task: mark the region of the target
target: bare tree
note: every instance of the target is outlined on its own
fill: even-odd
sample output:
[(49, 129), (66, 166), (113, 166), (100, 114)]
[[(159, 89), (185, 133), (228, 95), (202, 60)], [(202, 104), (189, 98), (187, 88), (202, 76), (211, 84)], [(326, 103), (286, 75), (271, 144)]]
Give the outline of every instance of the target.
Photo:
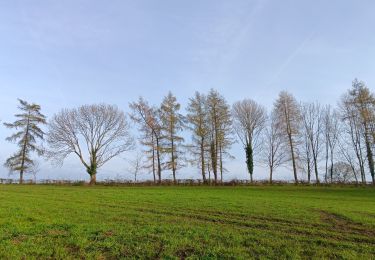
[(176, 175), (177, 169), (183, 166), (183, 160), (181, 148), (184, 138), (180, 134), (184, 128), (185, 122), (184, 124), (185, 119), (179, 111), (181, 106), (177, 101), (176, 97), (170, 92), (169, 92), (162, 102), (160, 110), (160, 117), (162, 125), (162, 132), (164, 144), (163, 147), (163, 153), (168, 154), (170, 159), (166, 162), (165, 161), (166, 169), (172, 170), (173, 180), (176, 184)]
[(36, 177), (37, 175), (40, 171), (40, 165), (39, 161), (34, 161), (33, 165), (32, 166), (29, 170), (29, 171), (33, 176), (33, 182), (36, 183), (37, 183), (37, 179)]
[(196, 91), (194, 97), (190, 99), (187, 109), (188, 113), (187, 115), (188, 127), (192, 132), (192, 144), (188, 146), (190, 151), (194, 158), (192, 162), (200, 168), (203, 182), (206, 183), (207, 182), (206, 171), (206, 166), (208, 169), (208, 173), (210, 168), (209, 161), (206, 160), (207, 156), (207, 152), (209, 149), (209, 126), (207, 109), (206, 104), (207, 103), (206, 96)]
[(263, 152), (263, 162), (268, 166), (269, 170), (269, 182), (272, 183), (273, 179), (273, 175), (274, 171), (284, 163), (285, 163), (286, 159), (285, 153), (283, 152), (284, 148), (283, 149), (284, 142), (282, 138), (282, 134), (276, 124), (277, 120), (275, 114), (271, 112), (267, 125), (265, 132)]
[(133, 174), (134, 178), (134, 182), (137, 182), (137, 178), (143, 168), (143, 157), (141, 153), (140, 152), (136, 152), (134, 158), (133, 158), (129, 160), (129, 168), (128, 170)]
[(260, 139), (262, 131), (264, 128), (267, 117), (266, 109), (261, 105), (250, 99), (246, 99), (236, 102), (232, 107), (232, 111), (233, 123), (234, 129), (237, 134), (239, 140), (240, 140), (244, 147), (246, 155), (246, 163), (251, 182), (253, 182), (254, 162), (254, 154), (261, 148), (260, 143)]
[[(331, 183), (333, 180), (333, 170), (334, 158), (336, 150), (337, 145), (339, 141), (340, 135), (340, 120), (339, 113), (335, 110), (333, 110), (328, 104), (325, 108), (323, 112), (323, 133), (325, 144), (325, 180), (327, 183), (328, 177), (328, 171), (329, 173)], [(330, 162), (330, 166), (328, 166), (329, 160)]]
[(300, 134), (301, 124), (301, 118), (300, 107), (296, 100), (292, 95), (285, 91), (281, 91), (279, 96), (274, 105), (274, 112), (277, 119), (276, 124), (278, 128), (282, 129), (284, 139), (288, 144), (287, 152), (289, 153), (292, 163), (294, 178), (296, 184), (298, 183), (297, 166), (297, 162), (298, 156), (297, 147), (299, 143), (298, 138)]
[[(338, 140), (339, 140), (338, 145), (338, 151), (339, 149), (338, 157), (343, 161), (347, 163), (350, 167), (356, 183), (358, 184), (358, 172), (359, 172), (357, 164), (356, 157), (351, 146), (346, 141), (342, 135)], [(334, 173), (332, 171), (332, 177)], [(327, 175), (326, 177), (326, 183), (327, 181)], [(333, 180), (333, 176), (332, 178), (331, 182)], [(333, 168), (332, 166), (331, 164), (331, 168)]]
[(357, 109), (353, 105), (351, 98), (348, 94), (343, 95), (340, 101), (341, 118), (343, 121), (343, 132), (344, 130), (346, 135), (344, 140), (349, 143), (351, 148), (355, 153), (361, 177), (361, 181), (364, 185), (366, 182), (365, 164), (364, 149), (364, 144), (363, 126), (360, 121), (360, 116)]
[(330, 172), (332, 172), (333, 178), (332, 182), (339, 183), (344, 183), (351, 182), (354, 180), (356, 180), (356, 175), (353, 173), (351, 165), (345, 162), (340, 161), (333, 164), (335, 165), (331, 166), (330, 167)]
[(368, 165), (369, 170), (372, 178), (373, 185), (375, 185), (375, 174), (374, 157), (374, 153), (372, 145), (372, 136), (373, 138), (372, 128), (373, 122), (370, 122), (373, 118), (375, 99), (374, 95), (372, 94), (363, 81), (358, 81), (356, 78), (352, 83), (352, 89), (349, 90), (348, 97), (346, 102), (350, 103), (347, 105), (352, 105), (357, 112), (361, 126), (362, 126), (363, 136)]
[(23, 112), (15, 115), (18, 119), (12, 123), (3, 123), (8, 128), (17, 130), (18, 131), (5, 140), (12, 142), (17, 142), (19, 149), (16, 153), (7, 159), (4, 165), (9, 168), (10, 172), (19, 171), (20, 176), (19, 183), (23, 184), (23, 176), (25, 172), (32, 172), (34, 161), (30, 156), (32, 152), (36, 152), (39, 156), (43, 154), (43, 150), (37, 143), (38, 139), (42, 141), (44, 140), (44, 133), (40, 126), (46, 124), (46, 117), (40, 112), (41, 108), (40, 105), (34, 104), (30, 104), (23, 100), (19, 99), (20, 105), (18, 108)]
[(312, 169), (314, 168), (314, 164), (313, 155), (308, 134), (306, 128), (301, 129), (301, 140), (300, 151), (299, 166), (303, 172), (307, 173), (308, 184), (309, 182), (310, 184)]
[(310, 183), (310, 153), (313, 164), (315, 175), (316, 182), (319, 183), (319, 175), (318, 171), (319, 157), (321, 150), (321, 146), (323, 122), (323, 111), (318, 103), (306, 103), (301, 106), (302, 122), (303, 122), (304, 130), (303, 132), (305, 136), (305, 150), (307, 153), (309, 158), (307, 163), (309, 168), (308, 175), (308, 180)]
[(123, 112), (119, 110), (116, 106), (102, 104), (98, 105), (85, 105), (75, 109), (64, 109), (54, 116), (50, 121), (47, 141), (49, 145), (48, 157), (62, 164), (65, 158), (71, 154), (75, 154), (80, 160), (85, 167), (87, 172), (90, 176), (90, 184), (95, 184), (96, 180), (97, 170), (107, 162), (113, 158), (133, 148), (133, 139), (128, 131), (130, 127)]
[(162, 138), (162, 128), (160, 120), (160, 112), (157, 108), (151, 107), (141, 96), (138, 101), (139, 102), (134, 102), (129, 105), (132, 111), (130, 116), (133, 121), (139, 125), (139, 131), (144, 134), (140, 138), (141, 144), (147, 147), (146, 153), (149, 154), (149, 159), (151, 162), (151, 166), (155, 182), (157, 174), (159, 184), (161, 181), (161, 175), (162, 171), (161, 162)]

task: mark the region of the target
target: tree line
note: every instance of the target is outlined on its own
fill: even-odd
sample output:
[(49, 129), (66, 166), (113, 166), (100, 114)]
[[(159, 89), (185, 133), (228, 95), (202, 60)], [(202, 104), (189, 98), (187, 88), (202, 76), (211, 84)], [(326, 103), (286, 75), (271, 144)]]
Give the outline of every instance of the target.
[[(6, 160), (4, 165), (12, 172), (19, 172), (21, 184), (25, 174), (35, 171), (37, 164), (32, 155), (41, 156), (61, 166), (68, 155), (75, 155), (89, 174), (91, 184), (95, 183), (98, 169), (113, 158), (123, 153), (134, 149), (136, 142), (131, 133), (131, 123), (135, 125), (138, 131), (138, 142), (144, 154), (133, 162), (137, 172), (141, 169), (146, 169), (152, 174), (154, 183), (160, 183), (163, 179), (163, 172), (168, 171), (172, 173), (174, 183), (176, 183), (179, 169), (191, 165), (198, 167), (203, 183), (222, 183), (226, 160), (234, 159), (230, 152), (233, 143), (238, 142), (243, 146), (249, 178), (252, 183), (255, 165), (268, 167), (269, 173), (269, 182), (272, 183), (275, 171), (282, 166), (291, 169), (295, 183), (305, 180), (301, 178), (302, 172), (307, 178), (307, 182), (325, 183), (344, 182), (367, 183), (366, 175), (370, 174), (372, 183), (375, 184), (374, 154), (375, 150), (375, 96), (363, 81), (355, 79), (350, 89), (342, 95), (337, 106), (323, 105), (317, 102), (309, 103), (298, 102), (292, 94), (282, 90), (269, 113), (264, 106), (251, 99), (245, 99), (236, 102), (231, 106), (219, 92), (213, 89), (206, 94), (197, 92), (190, 98), (184, 114), (176, 97), (170, 91), (163, 99), (160, 105), (152, 105), (142, 97), (129, 104), (129, 113), (126, 114), (116, 106), (103, 104), (87, 105), (72, 109), (63, 109), (47, 121), (46, 116), (42, 114), (40, 105), (20, 100), (19, 113), (15, 115), (16, 119), (13, 123), (3, 123), (8, 128), (16, 130), (7, 140), (17, 144), (18, 150)], [(191, 140), (184, 140), (184, 132), (191, 133)]]

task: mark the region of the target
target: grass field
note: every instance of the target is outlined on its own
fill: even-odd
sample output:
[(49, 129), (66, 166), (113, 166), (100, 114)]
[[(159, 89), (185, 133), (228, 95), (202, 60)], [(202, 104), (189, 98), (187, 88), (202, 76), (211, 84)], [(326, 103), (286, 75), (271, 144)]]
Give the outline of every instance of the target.
[(259, 258), (286, 258), (290, 259), (325, 258), (375, 259), (375, 188), (340, 188), (283, 186), (279, 187), (113, 187), (34, 186), (0, 185), (0, 258), (95, 258), (99, 259), (132, 257), (137, 258)]

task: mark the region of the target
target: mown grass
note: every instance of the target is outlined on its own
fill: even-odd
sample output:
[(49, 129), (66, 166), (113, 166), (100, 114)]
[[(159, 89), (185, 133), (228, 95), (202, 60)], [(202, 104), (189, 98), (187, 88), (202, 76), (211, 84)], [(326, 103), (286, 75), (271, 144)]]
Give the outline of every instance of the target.
[(375, 188), (296, 187), (292, 186), (271, 187), (267, 186), (253, 187), (98, 187), (0, 185), (0, 259), (31, 257), (35, 259), (52, 258), (94, 258), (98, 259), (115, 258), (218, 258), (297, 259), (322, 258), (375, 259)]

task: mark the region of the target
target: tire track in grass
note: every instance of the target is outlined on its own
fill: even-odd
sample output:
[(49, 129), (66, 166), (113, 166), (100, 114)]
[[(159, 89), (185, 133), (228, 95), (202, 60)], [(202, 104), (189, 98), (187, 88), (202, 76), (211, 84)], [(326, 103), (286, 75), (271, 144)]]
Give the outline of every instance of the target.
[[(144, 213), (154, 214), (166, 217), (172, 217), (183, 218), (191, 220), (206, 222), (210, 222), (214, 224), (233, 226), (239, 228), (248, 228), (267, 231), (276, 232), (280, 234), (291, 234), (300, 236), (321, 238), (334, 240), (335, 241), (345, 241), (351, 243), (365, 243), (371, 245), (375, 245), (375, 231), (368, 229), (368, 227), (346, 222), (344, 223), (349, 225), (346, 229), (342, 229), (341, 226), (334, 226), (325, 224), (325, 222), (317, 224), (317, 223), (294, 222), (289, 220), (276, 219), (250, 216), (247, 216), (247, 220), (232, 218), (230, 219), (226, 218), (222, 218), (215, 216), (211, 216), (200, 214), (188, 214), (184, 212), (173, 211), (167, 211), (143, 208), (134, 208), (134, 210)], [(259, 222), (264, 221), (265, 223)]]

